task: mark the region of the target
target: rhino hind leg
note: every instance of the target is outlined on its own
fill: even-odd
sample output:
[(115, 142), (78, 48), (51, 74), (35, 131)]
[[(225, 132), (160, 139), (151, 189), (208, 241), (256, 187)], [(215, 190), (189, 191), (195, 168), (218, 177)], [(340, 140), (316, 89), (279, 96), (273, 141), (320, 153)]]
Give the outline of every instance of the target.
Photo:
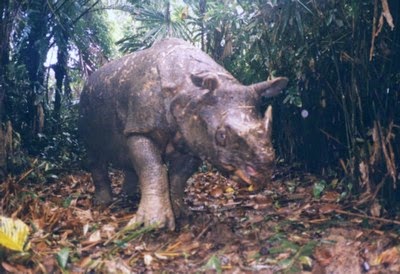
[[(95, 188), (94, 203), (102, 205), (109, 205), (112, 201), (112, 194), (111, 183), (110, 179), (108, 175), (108, 166), (107, 162), (99, 160), (101, 161), (94, 161), (91, 163), (89, 168), (92, 175), (92, 177)], [(91, 158), (94, 159), (96, 158)]]
[(139, 196), (138, 182), (139, 180), (137, 175), (135, 171), (133, 170), (124, 170), (124, 176), (125, 174), (124, 181), (122, 187), (122, 195), (126, 196), (129, 199), (134, 199)]
[(190, 155), (184, 155), (178, 152), (174, 152), (168, 155), (167, 158), (169, 165), (169, 178), (171, 194), (171, 201), (174, 213), (177, 219), (178, 217), (185, 218), (188, 214), (188, 210), (183, 200), (185, 187), (187, 181), (190, 177), (197, 169), (201, 162), (200, 160)]
[(138, 135), (127, 137), (127, 142), (129, 149), (129, 154), (135, 170), (138, 176), (141, 193), (141, 198), (137, 212), (131, 223), (142, 224), (146, 226), (154, 225), (160, 227), (167, 227), (171, 230), (175, 230), (175, 221), (173, 211), (171, 205), (169, 191), (169, 187), (167, 175), (167, 170), (162, 160), (160, 150), (149, 138)]

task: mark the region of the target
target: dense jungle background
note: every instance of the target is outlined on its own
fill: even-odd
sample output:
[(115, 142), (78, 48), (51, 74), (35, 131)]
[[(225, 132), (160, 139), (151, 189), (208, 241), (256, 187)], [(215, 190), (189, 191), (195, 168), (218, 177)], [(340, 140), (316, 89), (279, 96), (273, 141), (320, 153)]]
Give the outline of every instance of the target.
[[(278, 167), (290, 174), (311, 174), (325, 179), (317, 181), (322, 189), (332, 189), (338, 192), (340, 200), (352, 201), (370, 215), (395, 220), (399, 219), (400, 141), (400, 35), (399, 28), (400, 2), (395, 0), (360, 1), (356, 0), (217, 0), (148, 1), (123, 0), (1, 0), (0, 6), (0, 178), (4, 182), (1, 192), (2, 203), (1, 214), (19, 217), (25, 209), (11, 206), (7, 190), (17, 194), (21, 183), (29, 182), (31, 191), (41, 184), (47, 187), (46, 193), (67, 176), (70, 183), (77, 184), (75, 174), (82, 172), (85, 153), (78, 138), (77, 125), (79, 96), (84, 82), (91, 73), (106, 62), (128, 53), (146, 48), (156, 41), (165, 37), (179, 37), (191, 42), (206, 52), (244, 84), (248, 84), (283, 75), (290, 79), (288, 86), (280, 96), (265, 101), (264, 105), (272, 104), (274, 111), (274, 126), (273, 137)], [(11, 264), (2, 264), (3, 269), (12, 272)], [(34, 269), (32, 261), (26, 264)], [(40, 270), (49, 271), (46, 265)], [(59, 260), (62, 270), (66, 267)]]

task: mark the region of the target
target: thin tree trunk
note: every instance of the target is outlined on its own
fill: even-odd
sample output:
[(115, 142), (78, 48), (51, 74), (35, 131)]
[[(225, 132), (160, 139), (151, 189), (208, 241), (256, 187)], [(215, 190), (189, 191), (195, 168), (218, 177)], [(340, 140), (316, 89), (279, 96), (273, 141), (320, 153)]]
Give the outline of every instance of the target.
[(166, 22), (165, 22), (167, 25), (167, 37), (171, 37), (172, 36), (171, 23), (170, 5), (170, 1), (166, 1), (165, 12), (165, 18)]
[(31, 2), (30, 13), (28, 16), (28, 22), (31, 27), (22, 55), (27, 69), (31, 88), (28, 94), (28, 114), (26, 119), (31, 128), (31, 133), (29, 134), (35, 135), (40, 129), (38, 122), (40, 118), (38, 114), (38, 107), (37, 96), (41, 93), (44, 82), (44, 76), (45, 72), (44, 63), (48, 48), (48, 38), (46, 37), (47, 31), (47, 10), (48, 8), (46, 0), (35, 0)]
[(6, 174), (7, 166), (7, 159), (6, 146), (5, 133), (3, 129), (4, 115), (5, 114), (4, 107), (4, 101), (6, 93), (5, 73), (5, 69), (8, 62), (9, 54), (9, 41), (11, 30), (11, 26), (10, 22), (11, 18), (10, 13), (11, 15), (10, 5), (9, 7), (10, 1), (6, 0), (0, 2), (0, 37), (2, 37), (0, 41), (0, 179), (3, 179)]
[(206, 0), (200, 0), (199, 3), (199, 9), (201, 16), (201, 49), (204, 51), (206, 51), (205, 38), (205, 32), (204, 17), (206, 12), (206, 8), (207, 2)]

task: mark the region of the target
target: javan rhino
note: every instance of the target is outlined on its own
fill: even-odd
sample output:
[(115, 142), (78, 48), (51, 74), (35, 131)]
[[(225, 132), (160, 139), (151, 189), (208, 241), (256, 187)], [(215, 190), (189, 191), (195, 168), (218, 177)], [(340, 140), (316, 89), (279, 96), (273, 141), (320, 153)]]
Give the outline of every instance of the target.
[(95, 187), (95, 200), (99, 203), (108, 204), (113, 198), (107, 169), (109, 163), (124, 170), (126, 179), (125, 187), (129, 192), (138, 181), (141, 193), (140, 203), (134, 221), (146, 225), (154, 224), (174, 230), (175, 224), (175, 216), (179, 216), (182, 207), (185, 182), (195, 171), (203, 159), (220, 169), (235, 174), (247, 183), (262, 182), (270, 173), (274, 163), (274, 151), (271, 141), (272, 109), (268, 108), (263, 117), (260, 108), (261, 97), (270, 97), (278, 94), (287, 85), (288, 79), (281, 77), (247, 86), (241, 84), (228, 72), (205, 53), (186, 42), (178, 39), (165, 39), (145, 50), (139, 51), (107, 64), (91, 75), (85, 86), (80, 98), (80, 133), (87, 150), (90, 168)]

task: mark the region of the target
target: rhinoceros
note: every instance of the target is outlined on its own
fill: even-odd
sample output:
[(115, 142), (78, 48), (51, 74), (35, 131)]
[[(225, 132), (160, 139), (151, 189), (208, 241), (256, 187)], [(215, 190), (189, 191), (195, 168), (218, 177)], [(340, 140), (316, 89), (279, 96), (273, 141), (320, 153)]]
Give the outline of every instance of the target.
[(133, 191), (133, 185), (139, 185), (141, 196), (137, 212), (133, 221), (146, 226), (155, 225), (173, 230), (175, 226), (175, 217), (180, 216), (183, 206), (183, 198), (185, 183), (196, 170), (201, 162), (206, 160), (222, 171), (234, 174), (243, 181), (249, 183), (262, 183), (271, 171), (274, 164), (275, 153), (271, 143), (272, 109), (268, 108), (264, 115), (260, 112), (261, 98), (275, 96), (287, 85), (289, 79), (282, 77), (246, 86), (240, 83), (227, 71), (204, 52), (189, 43), (179, 39), (170, 38), (162, 40), (145, 50), (138, 51), (107, 64), (99, 69), (90, 76), (81, 94), (80, 105), (79, 131), (87, 150), (89, 167), (95, 187), (95, 202), (106, 204), (112, 202), (112, 191), (107, 167), (111, 163), (125, 171), (125, 189)]

